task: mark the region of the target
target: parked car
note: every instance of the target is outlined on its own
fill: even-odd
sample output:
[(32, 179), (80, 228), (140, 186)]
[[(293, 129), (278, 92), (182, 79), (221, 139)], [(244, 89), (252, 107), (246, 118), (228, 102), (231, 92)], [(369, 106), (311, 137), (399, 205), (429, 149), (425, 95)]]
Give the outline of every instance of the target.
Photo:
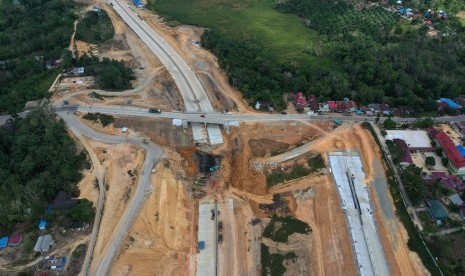
[(283, 112), (280, 114), (284, 115), (287, 115), (287, 112)]
[(205, 114), (201, 114), (200, 116), (201, 118), (205, 118)]
[(157, 114), (161, 113), (161, 110), (160, 109), (150, 108), (149, 111), (149, 113), (159, 113)]

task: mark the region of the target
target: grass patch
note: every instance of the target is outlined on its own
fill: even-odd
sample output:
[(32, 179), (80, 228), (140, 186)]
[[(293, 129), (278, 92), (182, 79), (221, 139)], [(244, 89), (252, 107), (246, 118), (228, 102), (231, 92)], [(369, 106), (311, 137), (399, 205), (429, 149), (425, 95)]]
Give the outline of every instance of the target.
[(114, 28), (108, 15), (104, 10), (100, 10), (99, 12), (91, 11), (86, 12), (83, 17), (79, 22), (76, 29), (75, 39), (87, 42), (93, 44), (99, 44), (113, 38), (115, 33)]
[(277, 170), (266, 176), (267, 187), (269, 188), (273, 186), (284, 182), (287, 181), (300, 178), (306, 176), (310, 173), (310, 170), (306, 168), (301, 165), (294, 165), (289, 172), (281, 171)]
[(108, 126), (109, 125), (114, 122), (114, 117), (111, 115), (104, 114), (100, 113), (88, 113), (83, 116), (83, 119), (94, 122), (95, 123), (99, 123), (104, 127)]
[(264, 231), (263, 235), (264, 237), (272, 239), (273, 241), (286, 243), (288, 242), (288, 238), (291, 234), (295, 233), (308, 234), (311, 230), (310, 226), (306, 223), (295, 218), (290, 216), (284, 217), (278, 217), (277, 215), (273, 215), (271, 222), (267, 226)]
[(169, 21), (177, 21), (185, 24), (198, 25), (210, 28), (217, 28), (228, 37), (233, 39), (258, 41), (282, 63), (308, 63), (328, 68), (335, 66), (325, 58), (310, 55), (305, 51), (313, 46), (318, 40), (317, 32), (306, 27), (301, 19), (294, 15), (281, 13), (274, 9), (275, 0), (197, 0), (193, 1), (173, 0), (150, 0), (148, 5), (151, 9), (165, 17)]
[(308, 159), (308, 164), (311, 172), (315, 172), (324, 168), (325, 167), (325, 163), (323, 158), (321, 154), (319, 154), (315, 156)]
[(262, 275), (270, 275), (275, 276), (282, 275), (287, 271), (283, 264), (284, 261), (290, 259), (295, 260), (297, 257), (294, 252), (289, 252), (284, 255), (278, 254), (270, 254), (269, 249), (265, 244), (261, 244), (261, 255), (262, 271)]
[[(393, 169), (387, 161), (385, 156), (383, 153), (383, 161), (387, 168), (386, 174), (389, 188), (395, 204), (397, 215), (407, 230), (409, 238), (407, 244), (409, 249), (417, 253), (426, 269), (433, 275), (442, 275), (442, 274), (438, 267), (435, 265), (434, 260), (430, 254), (427, 247), (409, 215), (407, 210), (403, 202), (399, 188), (399, 184), (395, 178)], [(382, 148), (377, 136), (370, 123), (365, 122), (362, 123), (362, 127), (369, 130), (380, 148)]]
[(459, 253), (462, 252), (465, 245), (465, 233), (463, 230), (461, 231), (443, 236), (433, 236), (425, 238), (426, 242), (436, 258), (441, 269), (445, 275), (465, 275), (465, 261), (462, 254)]

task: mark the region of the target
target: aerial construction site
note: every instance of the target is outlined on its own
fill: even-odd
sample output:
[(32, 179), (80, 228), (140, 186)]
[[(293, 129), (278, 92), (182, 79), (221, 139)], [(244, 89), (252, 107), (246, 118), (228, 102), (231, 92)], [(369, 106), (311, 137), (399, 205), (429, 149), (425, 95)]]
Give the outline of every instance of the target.
[[(329, 117), (319, 119), (302, 116), (291, 105), (287, 110), (287, 115), (273, 114), (277, 120), (270, 120), (268, 114), (254, 110), (229, 83), (213, 55), (197, 44), (204, 29), (192, 26), (169, 27), (156, 14), (144, 9), (138, 9), (129, 1), (113, 0), (87, 3), (90, 10), (96, 5), (108, 14), (115, 29), (115, 35), (110, 45), (101, 47), (73, 39), (69, 45), (77, 55), (92, 52), (99, 57), (107, 57), (125, 61), (137, 73), (131, 89), (120, 93), (91, 89), (92, 80), (84, 77), (60, 78), (51, 89), (54, 105), (69, 128), (69, 133), (88, 155), (92, 165), (79, 185), (80, 197), (92, 200), (97, 213), (95, 220), (86, 232), (62, 240), (46, 254), (69, 256), (83, 243), (86, 249), (78, 264), (67, 265), (62, 271), (65, 275), (273, 275), (272, 270), (287, 275), (424, 275), (428, 273), (416, 253), (409, 250), (407, 233), (397, 216), (387, 185), (386, 167), (379, 148), (370, 131), (355, 121), (336, 122)], [(103, 125), (100, 120), (85, 119), (94, 112), (111, 116), (113, 122)], [(6, 273), (22, 270), (22, 266), (1, 268)], [(218, 119), (209, 121), (209, 114), (216, 114)]]

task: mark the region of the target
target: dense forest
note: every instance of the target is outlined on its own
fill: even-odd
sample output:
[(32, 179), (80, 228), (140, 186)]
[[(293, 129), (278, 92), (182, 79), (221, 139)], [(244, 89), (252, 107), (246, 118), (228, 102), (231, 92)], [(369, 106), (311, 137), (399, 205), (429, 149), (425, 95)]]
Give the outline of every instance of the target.
[(73, 23), (78, 17), (71, 11), (77, 6), (73, 1), (55, 0), (36, 0), (12, 1), (0, 1), (0, 113), (5, 111), (16, 112), (22, 109), (26, 101), (33, 100), (47, 96), (47, 90), (59, 72), (55, 70), (47, 70), (43, 65), (44, 61), (50, 59), (60, 59), (64, 48), (68, 46), (73, 29)]
[[(86, 74), (96, 76), (97, 86), (102, 89), (119, 90), (130, 88), (131, 82), (134, 78), (132, 70), (126, 67), (123, 62), (105, 59), (100, 62), (97, 58), (84, 56), (79, 59), (72, 59), (71, 54), (67, 49), (73, 30), (73, 22), (78, 19), (75, 11), (79, 6), (72, 1), (54, 0), (28, 0), (15, 2), (21, 4), (14, 4), (10, 1), (2, 1), (0, 7), (0, 113), (13, 113), (21, 111), (27, 101), (48, 97), (48, 89), (62, 69), (74, 66), (86, 66)], [(78, 25), (77, 36), (91, 43), (102, 43), (112, 38), (114, 34), (114, 29), (108, 16), (105, 12), (86, 12)], [(47, 69), (44, 61), (62, 59), (62, 63), (58, 68)]]
[(78, 195), (76, 184), (82, 177), (80, 171), (84, 165), (86, 159), (84, 153), (79, 153), (72, 139), (68, 136), (64, 122), (56, 119), (55, 115), (50, 108), (43, 108), (31, 111), (25, 119), (16, 119), (13, 124), (8, 127), (0, 128), (0, 177), (2, 181), (0, 187), (0, 229), (3, 234), (11, 229), (16, 222), (38, 219), (43, 214), (49, 201), (53, 199), (59, 191), (63, 190), (74, 196)]
[(79, 40), (94, 44), (98, 44), (106, 41), (113, 38), (114, 34), (114, 29), (112, 25), (111, 21), (108, 15), (103, 9), (99, 11), (89, 11), (84, 14), (77, 25), (75, 37), (76, 40)]
[(125, 66), (124, 62), (104, 58), (100, 62), (98, 57), (90, 57), (84, 54), (80, 59), (71, 61), (73, 66), (81, 66), (85, 67), (85, 74), (88, 75), (95, 76), (97, 86), (101, 89), (115, 90), (119, 90), (128, 89), (132, 87), (131, 81), (135, 79), (134, 73), (132, 69)]
[(239, 88), (247, 100), (252, 103), (257, 100), (273, 103), (280, 107), (285, 106), (282, 95), (288, 92), (303, 91), (316, 94), (320, 100), (347, 97), (353, 98), (360, 103), (386, 103), (392, 106), (412, 106), (420, 113), (436, 110), (436, 99), (442, 96), (454, 98), (461, 94), (465, 85), (465, 51), (461, 45), (465, 37), (465, 29), (458, 19), (452, 16), (447, 20), (432, 18), (433, 26), (440, 34), (433, 36), (427, 35), (428, 27), (419, 19), (409, 21), (379, 7), (355, 7), (343, 1), (322, 0), (290, 0), (277, 3), (275, 8), (281, 12), (294, 14), (302, 18), (303, 24), (319, 33), (318, 40), (305, 49), (309, 55), (327, 57), (339, 66), (332, 70), (317, 68), (299, 63), (280, 64), (272, 53), (266, 51), (260, 41), (249, 39), (240, 40), (230, 39), (217, 29), (213, 28), (203, 34), (203, 45), (219, 57), (219, 63), (226, 70), (231, 84)]

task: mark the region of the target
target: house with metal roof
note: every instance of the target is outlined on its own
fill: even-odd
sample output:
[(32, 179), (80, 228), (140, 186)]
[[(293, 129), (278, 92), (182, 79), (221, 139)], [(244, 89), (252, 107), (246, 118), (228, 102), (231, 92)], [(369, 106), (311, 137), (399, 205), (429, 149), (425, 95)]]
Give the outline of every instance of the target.
[(50, 246), (54, 245), (54, 241), (51, 235), (49, 234), (43, 236), (39, 236), (36, 243), (34, 247), (34, 251), (39, 252), (48, 252), (50, 247)]
[(454, 194), (450, 196), (449, 195), (449, 199), (454, 205), (458, 206), (462, 206), (464, 203), (461, 197), (456, 193)]
[(462, 107), (456, 103), (452, 100), (448, 98), (440, 98), (440, 101), (448, 105), (449, 108), (458, 109)]
[(430, 218), (438, 224), (436, 225), (441, 225), (442, 223), (448, 216), (447, 212), (443, 206), (438, 200), (432, 199), (430, 200), (426, 200), (427, 209), (426, 210), (427, 213)]
[(434, 139), (437, 145), (443, 149), (443, 156), (449, 160), (448, 165), (448, 169), (454, 174), (461, 175), (465, 175), (465, 159), (458, 150), (453, 142), (450, 138), (445, 132), (441, 131), (434, 136)]
[(60, 270), (64, 268), (66, 264), (67, 260), (66, 257), (54, 257), (44, 260), (44, 267), (48, 269), (56, 270)]
[(22, 241), (22, 236), (23, 235), (20, 234), (16, 235), (9, 237), (8, 242), (8, 246), (14, 246), (19, 245)]
[(8, 241), (8, 237), (6, 236), (1, 238), (0, 239), (0, 250), (5, 248), (7, 245)]

